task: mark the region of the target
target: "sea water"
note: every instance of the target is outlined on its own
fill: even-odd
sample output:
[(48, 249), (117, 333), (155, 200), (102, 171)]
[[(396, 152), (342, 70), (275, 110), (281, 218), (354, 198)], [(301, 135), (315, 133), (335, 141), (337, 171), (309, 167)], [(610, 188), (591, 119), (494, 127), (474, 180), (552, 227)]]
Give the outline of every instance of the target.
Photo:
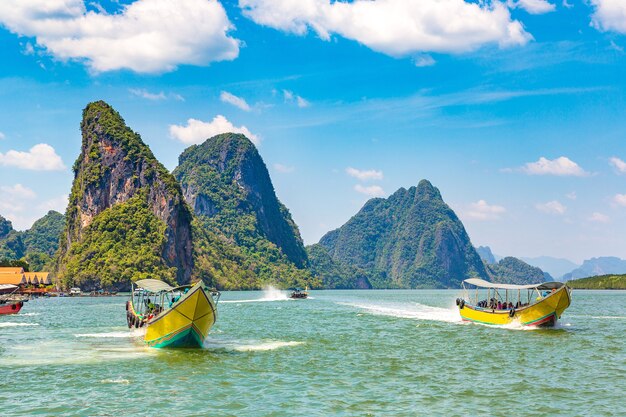
[(408, 416), (417, 415), (440, 416), (626, 416), (626, 291), (574, 291), (572, 305), (565, 313), (557, 328), (529, 330), (461, 323), (454, 301), (461, 292), (449, 290), (383, 291), (312, 291), (310, 300), (290, 300), (284, 292), (225, 292), (218, 307), (219, 317), (203, 349), (171, 350), (143, 347), (140, 331), (130, 332), (125, 325), (124, 298), (54, 298), (28, 301), (18, 316), (0, 316), (0, 416), (38, 416)]

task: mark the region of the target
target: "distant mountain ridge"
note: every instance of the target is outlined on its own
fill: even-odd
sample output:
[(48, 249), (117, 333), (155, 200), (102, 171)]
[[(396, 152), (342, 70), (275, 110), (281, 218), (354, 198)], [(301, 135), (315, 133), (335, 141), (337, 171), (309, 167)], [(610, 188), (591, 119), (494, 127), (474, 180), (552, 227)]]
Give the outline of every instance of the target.
[(603, 275), (624, 274), (626, 273), (626, 260), (616, 257), (598, 257), (585, 260), (580, 267), (562, 276), (562, 280), (566, 281), (574, 279), (591, 277)]
[[(332, 279), (338, 282), (337, 271), (350, 271), (351, 277), (342, 279), (344, 287), (360, 287), (366, 284), (373, 288), (422, 288), (426, 287), (447, 288), (456, 288), (464, 278), (477, 277), (487, 278), (488, 274), (482, 261), (472, 245), (464, 227), (452, 209), (444, 202), (438, 189), (426, 180), (421, 180), (417, 187), (401, 188), (387, 198), (375, 198), (368, 201), (359, 212), (340, 228), (329, 232), (321, 238), (319, 245), (313, 245), (308, 248), (313, 270), (320, 274), (325, 285)], [(319, 259), (326, 259), (327, 269), (320, 267)]]
[(489, 246), (480, 246), (475, 249), (483, 261), (487, 264), (495, 264), (497, 261)]
[(558, 280), (562, 280), (563, 275), (564, 275), (579, 267), (579, 265), (567, 259), (547, 256), (541, 256), (537, 257), (521, 257), (520, 259), (533, 266), (539, 267), (544, 271), (549, 273), (553, 277)]

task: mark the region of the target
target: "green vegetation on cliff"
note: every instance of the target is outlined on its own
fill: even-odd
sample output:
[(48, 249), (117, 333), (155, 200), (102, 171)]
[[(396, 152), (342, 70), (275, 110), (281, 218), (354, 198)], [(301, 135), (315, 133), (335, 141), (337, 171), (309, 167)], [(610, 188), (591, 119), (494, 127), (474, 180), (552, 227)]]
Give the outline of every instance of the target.
[(160, 279), (175, 284), (176, 270), (166, 265), (161, 255), (161, 249), (165, 240), (165, 223), (161, 221), (148, 209), (145, 195), (139, 195), (125, 202), (114, 206), (101, 212), (82, 232), (82, 239), (72, 243), (59, 271), (59, 276), (67, 286), (80, 286), (110, 288), (126, 288), (131, 280), (150, 278)]
[(373, 288), (457, 288), (463, 279), (477, 276), (487, 279), (487, 273), (462, 224), (450, 207), (444, 202), (438, 190), (425, 180), (421, 180), (417, 187), (401, 188), (387, 199), (377, 198), (369, 200), (359, 212), (340, 228), (326, 234), (319, 242), (327, 251), (334, 264), (327, 263), (321, 264), (315, 263), (324, 256), (311, 256), (312, 269), (327, 280), (348, 268), (349, 276), (343, 276), (334, 282), (352, 282), (348, 288), (354, 287), (354, 279), (358, 279), (362, 273)]
[(603, 275), (601, 276), (597, 276), (572, 280), (571, 280), (566, 283), (570, 288), (577, 289), (617, 289), (622, 290), (626, 289), (626, 275)]
[(539, 267), (534, 267), (515, 257), (505, 257), (497, 263), (491, 264), (487, 264), (486, 267), (492, 282), (501, 283), (517, 284), (520, 285), (531, 284), (543, 282), (546, 280), (543, 272)]
[(217, 287), (227, 289), (251, 289), (270, 284), (283, 287), (317, 285), (306, 268), (308, 261), (299, 232), (288, 210), (277, 200), (266, 166), (254, 146), (245, 136), (236, 134), (222, 134), (209, 139), (202, 144), (189, 147), (182, 154), (174, 174), (181, 184), (186, 201), (194, 210), (196, 217), (194, 228), (195, 260), (197, 273), (207, 280), (211, 279)]

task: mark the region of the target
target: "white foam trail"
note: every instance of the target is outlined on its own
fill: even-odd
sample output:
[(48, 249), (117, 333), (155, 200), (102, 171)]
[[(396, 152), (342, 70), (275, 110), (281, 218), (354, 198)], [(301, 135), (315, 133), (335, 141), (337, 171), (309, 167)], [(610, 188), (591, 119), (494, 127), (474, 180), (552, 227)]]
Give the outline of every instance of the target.
[(380, 304), (348, 303), (339, 303), (341, 304), (362, 309), (373, 314), (386, 316), (422, 320), (436, 321), (454, 323), (461, 323), (460, 315), (456, 309), (449, 309), (424, 305), (419, 303), (405, 304), (397, 304), (397, 303), (385, 305)]
[(626, 319), (626, 317), (622, 316), (591, 316), (591, 318), (598, 319), (623, 319), (621, 320)]
[(210, 341), (206, 341), (203, 348), (210, 349), (220, 349), (243, 352), (260, 351), (268, 351), (286, 347), (302, 345), (305, 342), (291, 341), (279, 341), (257, 342), (251, 341), (247, 342), (233, 341), (219, 341), (214, 340)]
[(269, 286), (263, 290), (262, 298), (256, 299), (232, 300), (223, 300), (219, 303), (240, 303), (263, 302), (286, 301), (291, 300), (288, 295), (284, 292), (271, 286)]
[(110, 384), (130, 384), (130, 381), (127, 379), (123, 379), (119, 378), (121, 379), (104, 379), (100, 381), (101, 383)]
[(132, 332), (125, 331), (123, 332), (119, 332), (97, 333), (75, 334), (73, 335), (78, 338), (80, 337), (89, 338), (128, 338), (134, 336), (130, 333)]
[(41, 314), (39, 313), (30, 312), (28, 313), (23, 313), (19, 315), (21, 316), (38, 316)]
[(25, 326), (23, 327), (30, 326), (39, 326), (39, 324), (37, 323), (19, 323), (11, 322), (8, 322), (4, 323), (0, 323), (0, 327), (18, 327)]

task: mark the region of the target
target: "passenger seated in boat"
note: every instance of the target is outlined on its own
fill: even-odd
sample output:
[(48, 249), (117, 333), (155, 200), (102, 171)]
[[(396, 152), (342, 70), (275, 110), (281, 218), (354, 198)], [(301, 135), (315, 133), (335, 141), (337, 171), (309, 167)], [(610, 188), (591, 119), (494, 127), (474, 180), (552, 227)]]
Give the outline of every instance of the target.
[(499, 300), (497, 304), (497, 309), (500, 310), (502, 309), (502, 304)]

